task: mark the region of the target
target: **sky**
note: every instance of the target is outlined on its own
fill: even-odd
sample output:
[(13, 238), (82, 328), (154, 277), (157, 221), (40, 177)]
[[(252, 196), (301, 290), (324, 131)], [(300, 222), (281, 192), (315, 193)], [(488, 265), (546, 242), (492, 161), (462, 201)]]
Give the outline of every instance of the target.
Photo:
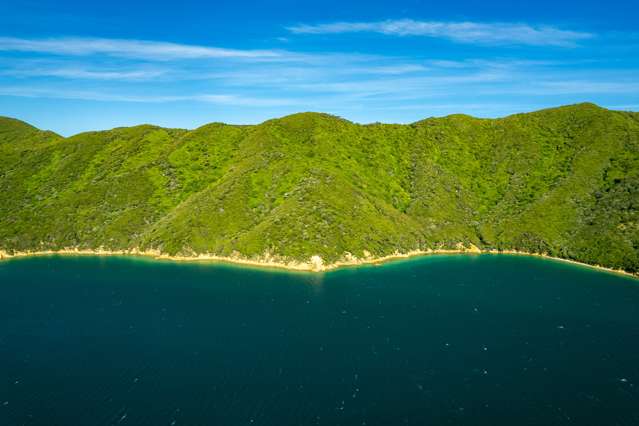
[(193, 128), (212, 122), (251, 124), (301, 111), (327, 112), (360, 123), (379, 122), (408, 123), (434, 116), (463, 113), (481, 117), (495, 117), (579, 102), (593, 102), (611, 109), (639, 111), (639, 4), (636, 0), (522, 1), (327, 0), (312, 2), (281, 0), (259, 1), (151, 1), (0, 0), (0, 115), (14, 117), (67, 136), (85, 131), (149, 123), (168, 127)]

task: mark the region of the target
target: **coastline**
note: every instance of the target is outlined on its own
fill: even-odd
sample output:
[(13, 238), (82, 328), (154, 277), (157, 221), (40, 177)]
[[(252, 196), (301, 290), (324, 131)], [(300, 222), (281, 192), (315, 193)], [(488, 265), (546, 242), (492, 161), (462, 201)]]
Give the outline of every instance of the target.
[(470, 254), (511, 255), (537, 257), (563, 262), (639, 279), (639, 273), (634, 273), (623, 270), (585, 263), (573, 260), (550, 256), (543, 253), (533, 253), (514, 250), (482, 250), (471, 244), (469, 248), (460, 243), (455, 249), (437, 249), (415, 250), (403, 253), (397, 252), (382, 257), (374, 257), (365, 251), (366, 257), (359, 258), (347, 253), (344, 258), (333, 263), (325, 264), (320, 256), (312, 256), (308, 262), (286, 260), (279, 257), (266, 254), (258, 258), (246, 258), (239, 255), (233, 256), (221, 256), (209, 254), (180, 255), (172, 256), (156, 250), (140, 250), (136, 248), (129, 250), (116, 250), (67, 248), (59, 250), (25, 251), (17, 251), (10, 254), (4, 250), (0, 250), (0, 261), (16, 258), (59, 255), (66, 256), (123, 256), (142, 257), (157, 260), (163, 260), (179, 262), (205, 262), (222, 263), (272, 269), (273, 268), (291, 271), (308, 272), (326, 272), (340, 268), (383, 264), (391, 261), (431, 255), (454, 254)]

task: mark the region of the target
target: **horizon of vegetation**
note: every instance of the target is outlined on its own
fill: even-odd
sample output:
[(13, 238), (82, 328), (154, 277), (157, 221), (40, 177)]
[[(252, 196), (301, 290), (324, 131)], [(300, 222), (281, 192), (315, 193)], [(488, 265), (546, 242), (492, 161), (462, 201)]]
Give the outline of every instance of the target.
[[(485, 117), (463, 112), (458, 112), (449, 114), (435, 115), (427, 116), (419, 120), (411, 122), (391, 121), (362, 121), (349, 119), (340, 115), (324, 111), (316, 111), (312, 110), (295, 112), (260, 121), (245, 123), (229, 122), (214, 120), (192, 127), (169, 126), (161, 125), (150, 122), (142, 122), (138, 124), (130, 125), (118, 125), (111, 127), (81, 131), (65, 135), (52, 129), (42, 129), (26, 120), (18, 117), (6, 116), (0, 115), (0, 119), (16, 120), (43, 131), (47, 131), (64, 138), (68, 138), (80, 135), (86, 133), (98, 132), (146, 126), (161, 127), (167, 129), (193, 131), (205, 126), (212, 124), (222, 124), (232, 126), (257, 126), (273, 120), (281, 119), (300, 114), (316, 114), (334, 117), (358, 125), (366, 126), (383, 124), (394, 125), (411, 125), (428, 119), (445, 118), (456, 116), (464, 116), (480, 120), (497, 120), (507, 118), (513, 116), (554, 109), (559, 108), (557, 106), (538, 109), (534, 109), (524, 112), (518, 112), (496, 116)], [(638, 113), (636, 110), (625, 108), (611, 108), (605, 107), (593, 102), (580, 102), (561, 106), (590, 105), (612, 111)]]
[(284, 261), (306, 261), (315, 255), (332, 264), (351, 255), (359, 258), (388, 256), (394, 253), (475, 245), (483, 250), (518, 250), (548, 255), (637, 273), (639, 269), (639, 113), (608, 110), (586, 103), (491, 119), (460, 114), (425, 119), (411, 124), (358, 124), (325, 113), (298, 113), (252, 125), (207, 124), (191, 131), (144, 125), (81, 133), (65, 138), (14, 119), (0, 118), (0, 249), (10, 252), (69, 249), (154, 250), (169, 255), (191, 256), (205, 254), (259, 259), (268, 254)]

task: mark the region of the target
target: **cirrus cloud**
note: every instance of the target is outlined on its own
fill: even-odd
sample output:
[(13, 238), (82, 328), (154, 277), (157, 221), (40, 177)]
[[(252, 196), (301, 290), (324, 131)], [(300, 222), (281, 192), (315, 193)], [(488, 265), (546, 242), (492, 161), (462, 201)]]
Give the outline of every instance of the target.
[(161, 61), (183, 59), (230, 58), (244, 59), (279, 58), (283, 53), (272, 50), (244, 50), (174, 43), (168, 42), (142, 40), (68, 37), (60, 38), (33, 39), (10, 37), (0, 37), (0, 51), (27, 52), (60, 55), (85, 56), (90, 55), (106, 55), (114, 57), (132, 58), (148, 60), (157, 60)]
[(567, 47), (577, 47), (579, 42), (594, 37), (591, 33), (560, 29), (550, 26), (537, 26), (521, 23), (448, 22), (436, 21), (418, 21), (410, 19), (402, 19), (373, 22), (341, 22), (318, 24), (314, 25), (304, 24), (293, 26), (287, 28), (290, 32), (298, 34), (326, 34), (359, 33), (365, 32), (399, 36), (421, 36), (446, 39), (460, 43), (495, 45), (521, 45)]

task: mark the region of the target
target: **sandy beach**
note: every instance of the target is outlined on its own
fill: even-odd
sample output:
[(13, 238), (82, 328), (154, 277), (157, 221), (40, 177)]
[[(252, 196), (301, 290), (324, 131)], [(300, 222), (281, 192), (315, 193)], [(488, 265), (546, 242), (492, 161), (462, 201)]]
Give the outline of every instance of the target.
[(632, 273), (627, 271), (589, 264), (573, 260), (550, 256), (543, 253), (532, 253), (514, 250), (482, 250), (472, 244), (467, 247), (459, 243), (455, 249), (435, 249), (415, 250), (403, 253), (397, 252), (381, 257), (376, 257), (365, 251), (366, 257), (357, 257), (349, 253), (345, 254), (342, 259), (332, 263), (325, 263), (321, 257), (313, 256), (306, 262), (285, 259), (281, 257), (267, 254), (256, 258), (248, 258), (240, 256), (222, 256), (211, 254), (177, 255), (169, 255), (156, 250), (141, 250), (137, 248), (126, 250), (87, 249), (69, 248), (58, 250), (26, 251), (15, 251), (11, 253), (0, 249), (0, 260), (5, 259), (36, 256), (66, 255), (73, 256), (138, 256), (152, 259), (185, 262), (215, 262), (266, 268), (274, 268), (294, 271), (317, 272), (326, 272), (340, 268), (370, 265), (377, 265), (397, 260), (421, 256), (449, 254), (460, 254), (477, 255), (481, 254), (529, 256), (545, 258), (632, 277), (639, 278), (639, 274)]

